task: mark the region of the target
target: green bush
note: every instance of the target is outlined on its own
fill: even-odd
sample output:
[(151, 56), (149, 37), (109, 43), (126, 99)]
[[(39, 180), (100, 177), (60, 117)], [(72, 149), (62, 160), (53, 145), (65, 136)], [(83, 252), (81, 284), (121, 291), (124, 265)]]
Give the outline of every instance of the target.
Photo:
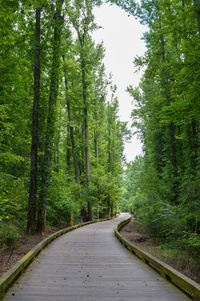
[(196, 233), (190, 233), (184, 232), (183, 238), (179, 242), (183, 249), (187, 250), (188, 252), (194, 256), (197, 256), (199, 259), (200, 245), (200, 235)]
[(3, 248), (7, 248), (11, 249), (15, 247), (16, 247), (17, 243), (19, 239), (20, 235), (19, 231), (15, 225), (11, 224), (2, 223), (1, 225), (0, 223), (0, 247)]

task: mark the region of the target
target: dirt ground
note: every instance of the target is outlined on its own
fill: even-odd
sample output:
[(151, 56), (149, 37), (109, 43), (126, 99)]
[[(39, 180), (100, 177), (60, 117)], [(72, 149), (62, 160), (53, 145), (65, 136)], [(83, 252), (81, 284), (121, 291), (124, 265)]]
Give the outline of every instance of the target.
[(132, 221), (128, 224), (121, 230), (121, 234), (128, 240), (132, 243), (137, 246), (141, 249), (153, 255), (174, 268), (183, 274), (187, 276), (192, 279), (198, 283), (200, 283), (200, 268), (198, 263), (194, 261), (194, 259), (187, 253), (174, 250), (166, 250), (160, 246), (159, 242), (152, 238), (149, 234), (144, 232), (140, 230), (133, 218)]
[(47, 229), (46, 233), (43, 236), (39, 234), (34, 235), (30, 236), (26, 235), (22, 236), (19, 241), (16, 248), (10, 250), (8, 249), (0, 249), (0, 277), (7, 271), (20, 259), (28, 252), (37, 244), (51, 234), (57, 231), (57, 229)]

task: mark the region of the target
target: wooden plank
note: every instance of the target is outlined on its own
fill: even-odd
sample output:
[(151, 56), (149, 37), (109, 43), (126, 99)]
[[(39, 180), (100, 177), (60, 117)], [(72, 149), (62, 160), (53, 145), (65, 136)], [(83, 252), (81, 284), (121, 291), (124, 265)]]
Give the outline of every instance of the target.
[(89, 224), (92, 224), (98, 222), (102, 222), (111, 218), (107, 218), (105, 219), (95, 220), (83, 223), (63, 229), (55, 233), (54, 233), (39, 243), (33, 248), (23, 257), (9, 270), (1, 277), (0, 278), (0, 299), (2, 299), (10, 285), (15, 281), (20, 274), (21, 273), (23, 273), (26, 268), (31, 262), (39, 253), (42, 250), (52, 241), (58, 237), (62, 235), (71, 231)]
[(115, 231), (115, 235), (127, 249), (132, 252), (140, 258), (143, 262), (147, 264), (159, 272), (163, 278), (164, 278), (172, 283), (177, 286), (192, 298), (193, 300), (198, 301), (200, 300), (200, 285), (186, 276), (182, 274), (170, 266), (155, 257), (149, 253), (144, 251), (137, 246), (125, 239), (119, 232), (124, 225), (128, 223), (131, 219), (124, 221), (123, 221), (116, 226)]
[(116, 225), (123, 219), (127, 219), (128, 215), (123, 215), (114, 220), (96, 224), (89, 225), (64, 235), (51, 243), (38, 257), (18, 280), (16, 284), (9, 290), (4, 299), (6, 301), (48, 301), (111, 301), (128, 301), (132, 300), (141, 301), (181, 301), (189, 299), (177, 290), (173, 288), (170, 284), (131, 254), (114, 238), (113, 231)]

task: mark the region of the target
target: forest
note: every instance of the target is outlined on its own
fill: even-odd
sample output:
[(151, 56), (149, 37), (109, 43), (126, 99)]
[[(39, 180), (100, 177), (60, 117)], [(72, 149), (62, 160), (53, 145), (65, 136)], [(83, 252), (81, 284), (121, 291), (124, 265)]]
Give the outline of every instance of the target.
[(127, 86), (127, 91), (136, 102), (136, 107), (132, 112), (132, 125), (143, 143), (144, 156), (139, 156), (129, 164), (125, 173), (125, 180), (123, 190), (123, 209), (132, 212), (140, 225), (160, 240), (165, 249), (176, 250), (176, 257), (180, 252), (185, 252), (195, 259), (194, 265), (199, 265), (200, 235), (200, 162), (199, 158), (200, 146), (200, 34), (200, 1), (179, 1), (163, 0), (161, 1), (141, 1), (140, 5), (133, 5), (132, 1), (117, 1), (118, 5), (122, 6), (130, 15), (135, 17), (148, 26), (148, 30), (144, 35), (147, 50), (144, 57), (136, 57), (133, 62), (138, 69), (145, 68), (144, 74), (138, 87)]
[[(1, 131), (0, 146), (1, 150), (0, 165), (0, 227), (1, 245), (6, 245), (18, 238), (20, 233), (25, 231), (30, 234), (37, 232), (44, 233), (46, 225), (58, 227), (65, 227), (69, 225), (73, 214), (74, 223), (109, 216), (114, 216), (119, 209), (118, 202), (123, 171), (122, 164), (124, 160), (123, 153), (124, 142), (130, 135), (125, 122), (120, 121), (118, 115), (118, 101), (115, 94), (116, 88), (111, 79), (105, 75), (105, 67), (102, 61), (104, 54), (104, 48), (102, 44), (95, 44), (92, 38), (92, 32), (97, 29), (92, 11), (95, 5), (99, 5), (98, 1), (66, 1), (62, 0), (50, 1), (20, 1), (10, 0), (5, 3), (1, 0), (1, 10), (0, 81), (0, 121)], [(110, 99), (106, 98), (109, 90)]]
[(146, 229), (170, 248), (185, 250), (198, 259), (200, 244), (200, 120), (200, 2), (185, 0), (143, 0), (135, 2), (131, 0), (117, 0), (105, 1), (113, 5), (117, 5), (127, 12), (129, 17), (138, 19), (149, 28), (143, 37), (147, 49), (144, 57), (134, 57), (135, 68), (145, 70), (138, 88), (128, 86), (127, 91), (132, 97), (136, 105), (131, 114), (133, 130), (143, 143), (143, 155), (126, 165), (123, 151), (125, 142), (129, 140), (131, 135), (126, 122), (121, 122), (118, 115), (118, 100), (116, 96), (116, 87), (111, 78), (106, 75), (103, 60), (105, 50), (103, 44), (95, 44), (91, 34), (99, 28), (95, 23), (93, 8), (102, 4), (101, 0), (36, 0), (6, 1), (0, 0), (0, 130), (0, 241), (1, 247), (12, 245), (22, 233), (44, 233), (46, 225), (59, 228), (69, 226), (72, 214), (75, 223), (114, 215), (120, 211), (128, 211), (133, 214), (142, 228)]

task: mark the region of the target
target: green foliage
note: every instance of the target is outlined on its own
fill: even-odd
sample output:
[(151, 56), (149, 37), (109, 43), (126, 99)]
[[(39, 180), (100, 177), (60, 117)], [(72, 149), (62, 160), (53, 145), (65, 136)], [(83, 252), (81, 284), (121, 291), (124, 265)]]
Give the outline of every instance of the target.
[[(121, 193), (122, 165), (124, 161), (123, 153), (124, 143), (129, 138), (130, 134), (126, 127), (126, 123), (120, 121), (118, 115), (118, 101), (115, 95), (116, 88), (111, 85), (111, 79), (106, 78), (103, 62), (104, 52), (103, 43), (95, 45), (92, 36), (92, 32), (97, 29), (94, 18), (93, 9), (96, 5), (100, 5), (102, 1), (68, 1), (61, 7), (61, 1), (34, 0), (31, 4), (26, 0), (20, 2), (10, 0), (5, 2), (0, 0), (1, 15), (0, 26), (1, 39), (0, 44), (0, 125), (1, 132), (0, 139), (0, 220), (2, 224), (2, 229), (8, 225), (9, 233), (5, 234), (14, 242), (18, 229), (23, 232), (26, 227), (28, 201), (31, 194), (29, 184), (31, 170), (30, 166), (33, 160), (37, 171), (36, 181), (35, 216), (38, 221), (46, 216), (48, 224), (57, 227), (63, 227), (70, 224), (71, 213), (75, 222), (79, 222), (86, 217), (88, 202), (91, 201), (93, 218), (113, 215), (118, 209), (118, 203)], [(85, 109), (87, 109), (89, 165), (90, 175), (90, 186), (87, 185), (85, 140)], [(32, 127), (31, 116), (35, 109), (33, 103), (37, 81), (39, 81), (39, 93), (36, 98), (39, 103), (38, 128)], [(36, 32), (36, 15), (41, 8), (39, 41), (35, 42)], [(32, 133), (37, 133), (37, 142), (33, 143), (32, 147), (37, 149), (37, 158), (31, 157), (31, 147)], [(73, 150), (76, 156), (78, 181), (75, 177)], [(70, 121), (66, 104), (68, 98), (72, 115)], [(40, 76), (36, 77), (34, 70), (35, 65), (40, 69)], [(112, 99), (107, 99), (107, 89), (111, 89)], [(87, 100), (86, 107), (83, 103), (83, 89)], [(71, 128), (75, 140), (72, 148)], [(83, 66), (85, 79), (85, 87), (83, 87)], [(11, 235), (13, 225), (13, 239)]]
[(12, 223), (23, 230), (25, 229), (26, 218), (27, 196), (27, 192), (26, 183), (27, 179), (23, 178), (16, 178), (15, 176), (5, 173), (0, 173), (0, 192), (1, 190), (0, 199), (0, 221), (3, 223)]
[(199, 81), (200, 73), (198, 68), (200, 43), (199, 8), (194, 3), (186, 1), (171, 1), (141, 1), (137, 5), (131, 1), (115, 2), (130, 13), (138, 17), (142, 23), (147, 24), (149, 28), (148, 32), (144, 34), (147, 50), (143, 58), (136, 58), (134, 62), (137, 68), (145, 67), (145, 71), (139, 86), (135, 89), (130, 86), (126, 89), (135, 100), (137, 105), (132, 114), (133, 126), (144, 145), (144, 156), (137, 159), (127, 167), (124, 179), (123, 195), (125, 199), (126, 208), (134, 213), (140, 225), (162, 240), (164, 245), (170, 248), (183, 249), (196, 257), (199, 251), (200, 227), (200, 190), (199, 173), (200, 167), (199, 163), (200, 139), (199, 131), (200, 127), (199, 118), (200, 107), (199, 103)]
[(185, 249), (190, 252), (194, 255), (198, 257), (199, 256), (200, 244), (200, 238), (198, 234), (196, 233), (185, 233), (180, 241), (181, 244), (183, 249)]
[(16, 247), (18, 240), (20, 236), (20, 233), (16, 226), (10, 223), (4, 223), (0, 222), (0, 248), (7, 248), (11, 249)]
[(47, 221), (50, 225), (55, 226), (65, 226), (70, 224), (71, 213), (73, 214), (75, 222), (79, 218), (80, 214), (80, 203), (78, 200), (78, 196), (79, 188), (77, 184), (72, 179), (67, 177), (65, 171), (59, 169), (59, 173), (55, 172), (52, 173), (51, 184), (49, 194), (49, 199), (47, 203)]
[[(137, 220), (141, 228), (149, 231), (153, 235), (161, 240), (165, 246), (171, 250), (176, 249), (176, 250), (180, 249), (185, 250), (197, 257), (199, 250), (199, 243), (200, 239), (199, 234), (199, 228), (200, 216), (198, 208), (195, 210), (195, 204), (198, 204), (198, 191), (193, 190), (189, 190), (190, 202), (188, 200), (188, 195), (185, 195), (187, 198), (180, 200), (179, 204), (174, 204), (167, 200), (168, 194), (167, 189), (169, 189), (167, 185), (160, 179), (156, 177), (156, 172), (151, 170), (151, 174), (148, 175), (147, 170), (143, 170), (144, 166), (142, 162), (146, 159), (141, 157), (140, 157), (128, 166), (124, 180), (124, 189), (123, 198), (126, 201), (121, 204), (128, 210), (135, 214)], [(194, 199), (193, 203), (190, 194), (194, 195)]]

